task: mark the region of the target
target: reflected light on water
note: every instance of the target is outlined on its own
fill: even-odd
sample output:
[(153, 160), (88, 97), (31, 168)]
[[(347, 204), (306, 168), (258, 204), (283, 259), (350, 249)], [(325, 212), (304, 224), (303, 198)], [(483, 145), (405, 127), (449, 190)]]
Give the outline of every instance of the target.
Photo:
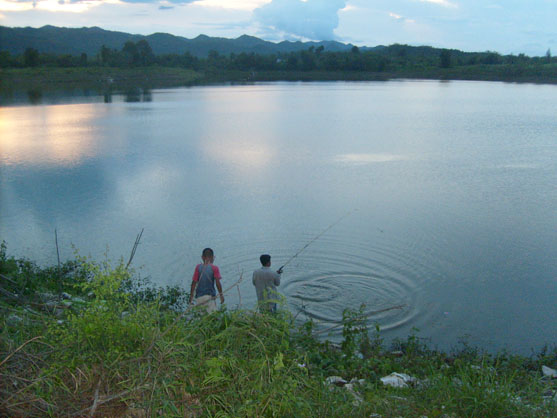
[(99, 109), (91, 105), (79, 105), (68, 105), (33, 107), (9, 108), (0, 110), (0, 161), (6, 165), (31, 164), (44, 164), (60, 166), (71, 166), (98, 155), (98, 147), (95, 143), (91, 121), (94, 117), (98, 117)]
[(220, 164), (230, 165), (240, 169), (249, 170), (262, 168), (271, 160), (274, 153), (271, 148), (263, 144), (257, 143), (238, 143), (234, 141), (218, 144), (212, 144), (204, 149), (205, 154), (212, 159), (216, 160)]
[(342, 154), (335, 156), (334, 161), (342, 163), (355, 164), (359, 164), (378, 163), (396, 161), (404, 161), (410, 159), (407, 157), (402, 155), (390, 154), (359, 153), (353, 153), (351, 154)]

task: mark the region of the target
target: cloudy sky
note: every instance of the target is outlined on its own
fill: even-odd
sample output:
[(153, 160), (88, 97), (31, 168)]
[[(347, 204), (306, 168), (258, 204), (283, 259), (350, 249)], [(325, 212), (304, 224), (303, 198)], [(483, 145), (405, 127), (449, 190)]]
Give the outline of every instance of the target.
[(502, 53), (525, 53), (529, 55), (544, 55), (548, 49), (557, 55), (557, 0), (0, 0), (0, 25), (15, 27), (28, 26), (39, 27), (47, 24), (70, 27), (97, 26), (107, 29), (147, 35), (156, 32), (165, 32), (192, 38), (200, 34), (233, 38), (246, 34), (272, 41), (289, 40), (337, 40), (343, 42), (371, 46), (398, 43), (454, 48), (470, 51), (496, 51)]

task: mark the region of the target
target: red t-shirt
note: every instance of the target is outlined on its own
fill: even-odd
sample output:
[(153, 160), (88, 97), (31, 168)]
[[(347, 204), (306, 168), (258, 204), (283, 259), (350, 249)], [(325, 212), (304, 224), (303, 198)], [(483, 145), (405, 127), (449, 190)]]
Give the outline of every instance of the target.
[[(219, 268), (215, 265), (211, 264), (210, 265), (212, 269), (214, 279), (222, 279)], [(201, 266), (203, 266), (203, 264), (198, 264), (195, 269), (192, 279), (195, 282), (199, 281), (200, 267)]]

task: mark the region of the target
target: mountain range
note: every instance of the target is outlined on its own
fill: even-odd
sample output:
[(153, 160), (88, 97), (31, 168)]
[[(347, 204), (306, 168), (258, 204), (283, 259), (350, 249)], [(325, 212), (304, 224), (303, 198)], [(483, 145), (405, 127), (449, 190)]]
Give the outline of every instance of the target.
[(97, 27), (70, 28), (47, 25), (39, 28), (24, 27), (23, 28), (0, 26), (0, 51), (7, 51), (16, 55), (24, 52), (26, 48), (33, 48), (42, 53), (79, 55), (85, 52), (89, 57), (98, 54), (103, 45), (110, 48), (120, 50), (127, 41), (137, 42), (142, 39), (146, 39), (156, 55), (165, 54), (181, 54), (188, 52), (197, 57), (206, 57), (212, 49), (223, 55), (228, 55), (232, 53), (256, 53), (262, 55), (293, 52), (310, 48), (322, 46), (328, 51), (343, 51), (350, 50), (354, 45), (333, 41), (310, 42), (290, 41), (284, 41), (277, 43), (263, 40), (253, 36), (243, 35), (235, 39), (212, 37), (201, 35), (191, 39), (166, 33), (155, 33), (147, 36), (107, 30)]

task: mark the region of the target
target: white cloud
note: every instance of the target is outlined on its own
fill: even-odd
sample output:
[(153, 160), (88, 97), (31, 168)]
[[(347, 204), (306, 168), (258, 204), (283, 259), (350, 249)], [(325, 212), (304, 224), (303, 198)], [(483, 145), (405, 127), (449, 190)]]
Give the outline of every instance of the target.
[(227, 9), (247, 10), (251, 11), (269, 2), (271, 0), (195, 0), (193, 4), (203, 7), (213, 7)]
[(281, 33), (289, 37), (316, 40), (331, 40), (336, 38), (334, 31), (337, 27), (339, 23), (338, 12), (346, 7), (346, 0), (272, 0), (272, 1), (254, 10), (253, 14), (255, 21), (261, 25), (264, 30)]
[(458, 7), (457, 5), (446, 0), (418, 0), (422, 2), (423, 2), (436, 4), (445, 7), (454, 8)]

